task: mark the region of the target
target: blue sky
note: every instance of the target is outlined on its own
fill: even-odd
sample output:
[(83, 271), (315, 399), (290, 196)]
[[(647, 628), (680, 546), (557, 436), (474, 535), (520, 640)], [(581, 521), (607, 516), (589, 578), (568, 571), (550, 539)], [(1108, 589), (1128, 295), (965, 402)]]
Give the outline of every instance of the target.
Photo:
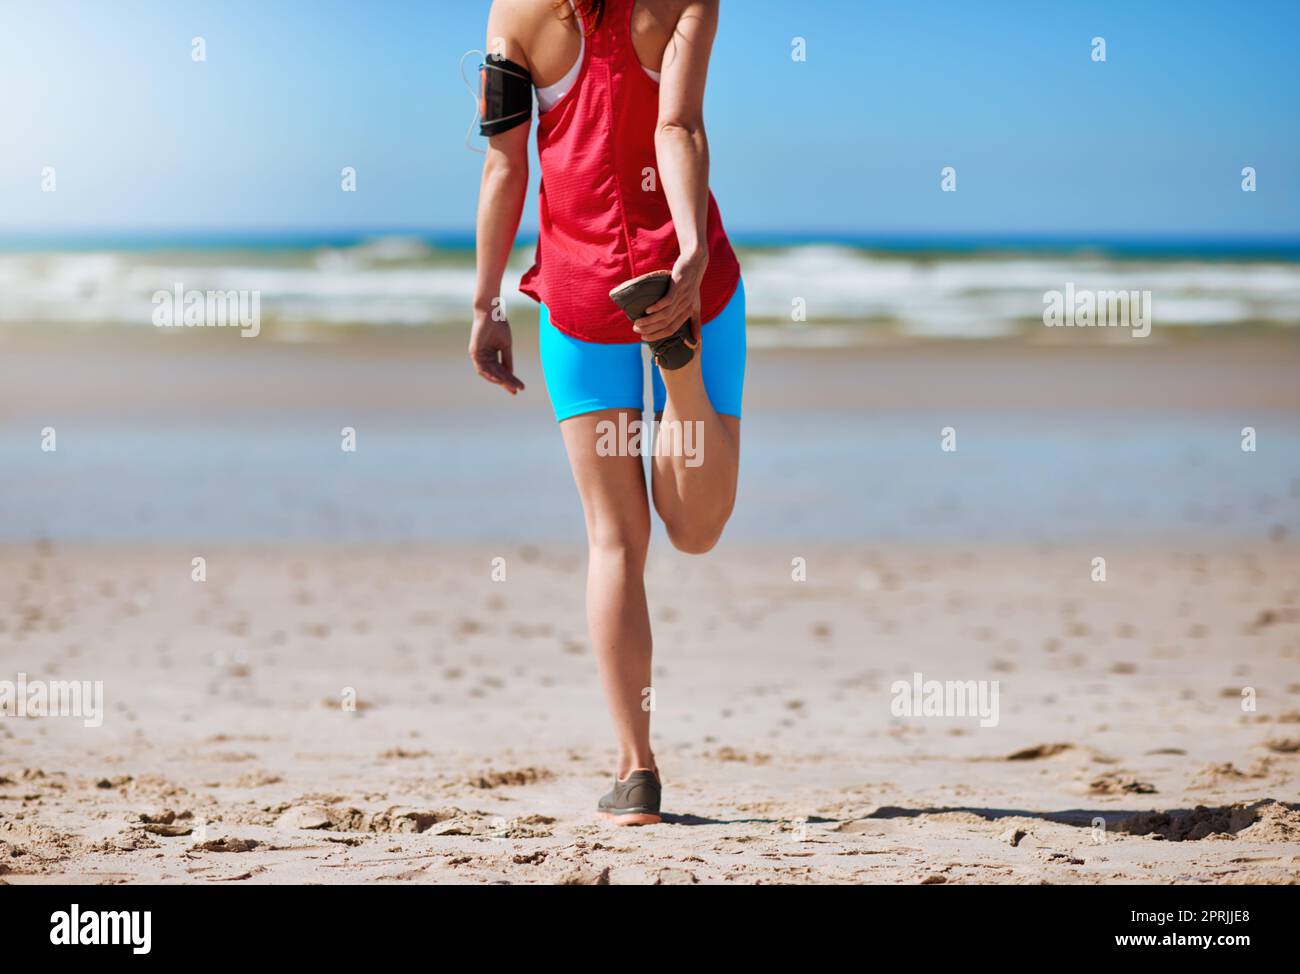
[[(707, 102), (715, 190), (732, 233), (791, 232), (850, 234), (1075, 234), (1300, 235), (1300, 4), (1293, 2), (1079, 2), (935, 0), (725, 0)], [(474, 108), (456, 73), (462, 52), (482, 45), (487, 0), (319, 0), (119, 0), (5, 0), (0, 15), (0, 230), (471, 228), (480, 159), (462, 144)], [(339, 192), (339, 170), (348, 164), (358, 170), (358, 193)], [(1259, 192), (1242, 193), (1239, 172), (1247, 164), (1258, 169)], [(958, 192), (939, 192), (940, 169), (957, 168)], [(58, 192), (40, 192), (41, 170), (56, 168)], [(190, 39), (206, 38), (208, 62), (191, 61)], [(1090, 39), (1106, 38), (1107, 62), (1090, 61)], [(807, 62), (791, 61), (794, 36), (807, 38)], [(529, 204), (524, 224), (535, 225), (535, 204)]]

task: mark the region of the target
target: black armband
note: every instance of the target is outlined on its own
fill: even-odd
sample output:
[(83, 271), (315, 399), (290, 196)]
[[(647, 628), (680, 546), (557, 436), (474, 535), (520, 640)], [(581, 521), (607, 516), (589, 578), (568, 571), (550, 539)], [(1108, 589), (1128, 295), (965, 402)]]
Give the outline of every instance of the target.
[(488, 137), (500, 134), (528, 121), (532, 113), (533, 82), (528, 69), (503, 57), (489, 55), (480, 69), (482, 78), (480, 105), (480, 134)]

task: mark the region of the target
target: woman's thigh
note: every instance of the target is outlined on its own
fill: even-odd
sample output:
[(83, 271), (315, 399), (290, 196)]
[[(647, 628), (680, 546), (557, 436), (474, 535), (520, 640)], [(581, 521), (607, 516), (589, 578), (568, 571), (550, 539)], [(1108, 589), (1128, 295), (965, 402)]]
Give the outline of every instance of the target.
[(643, 559), (651, 528), (643, 462), (640, 453), (627, 449), (622, 433), (642, 418), (639, 410), (607, 409), (582, 414), (560, 421), (560, 427), (576, 485), (582, 501), (590, 544), (598, 546), (630, 548)]

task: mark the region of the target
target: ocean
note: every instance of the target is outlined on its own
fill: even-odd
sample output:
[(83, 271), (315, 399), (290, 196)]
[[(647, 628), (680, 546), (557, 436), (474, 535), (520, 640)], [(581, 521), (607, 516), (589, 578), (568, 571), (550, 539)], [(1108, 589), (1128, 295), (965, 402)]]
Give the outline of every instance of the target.
[[(1160, 328), (1236, 328), (1289, 329), (1300, 325), (1300, 240), (1192, 241), (1169, 238), (874, 238), (753, 233), (735, 238), (745, 277), (753, 344), (832, 345), (866, 343), (883, 338), (1002, 338), (1041, 333), (1046, 296), (1058, 290), (1149, 292), (1154, 322)], [(257, 293), (264, 326), (290, 325), (296, 337), (333, 326), (464, 327), (474, 280), (472, 237), (464, 234), (382, 233), (206, 234), (0, 234), (0, 325), (152, 326), (155, 293), (176, 289)], [(531, 259), (531, 243), (516, 250), (505, 280), (505, 298), (512, 315), (532, 315), (534, 305), (514, 289)]]

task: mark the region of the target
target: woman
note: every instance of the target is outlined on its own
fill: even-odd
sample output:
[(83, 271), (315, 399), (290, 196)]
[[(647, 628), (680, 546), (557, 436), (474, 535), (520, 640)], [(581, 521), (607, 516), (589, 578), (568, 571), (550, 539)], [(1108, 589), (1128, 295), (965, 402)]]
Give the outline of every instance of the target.
[[(696, 555), (712, 549), (732, 511), (736, 489), (745, 347), (744, 295), (739, 268), (708, 186), (708, 149), (702, 113), (707, 68), (718, 15), (718, 0), (494, 0), (489, 16), (483, 131), (490, 136), (477, 219), (477, 280), (470, 356), (479, 374), (514, 395), (525, 387), (513, 373), (510, 329), (501, 308), (500, 287), (527, 193), (530, 106), (517, 87), (523, 77), (536, 87), (541, 185), (537, 258), (520, 289), (539, 302), (542, 370), (584, 509), (589, 549), (587, 592), (588, 627), (619, 748), (614, 790), (599, 800), (598, 812), (621, 825), (658, 823), (661, 791), (644, 699), (651, 682), (651, 631), (643, 576), (650, 531), (649, 505), (641, 456), (609, 448), (608, 434), (642, 418), (644, 373), (642, 342), (671, 342), (686, 322), (690, 361), (670, 371), (653, 366), (654, 412), (661, 428), (693, 434), (697, 450), (654, 450), (651, 497), (672, 544)], [(609, 296), (630, 278), (671, 269), (668, 292), (633, 323)]]

